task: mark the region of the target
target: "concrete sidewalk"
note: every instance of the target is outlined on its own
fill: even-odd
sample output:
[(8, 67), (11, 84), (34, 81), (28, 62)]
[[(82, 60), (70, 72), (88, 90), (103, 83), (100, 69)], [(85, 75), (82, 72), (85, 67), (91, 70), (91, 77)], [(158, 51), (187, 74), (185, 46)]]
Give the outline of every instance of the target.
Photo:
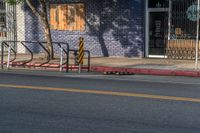
[[(200, 77), (200, 72), (199, 70), (195, 70), (195, 67), (194, 60), (182, 60), (155, 58), (157, 59), (147, 58), (135, 58), (115, 57), (92, 57), (91, 60), (91, 71), (96, 72), (108, 73), (121, 74), (139, 74), (160, 75), (168, 75), (173, 76), (171, 75), (178, 76), (187, 76)], [(44, 58), (43, 60), (40, 56), (36, 57), (32, 62), (34, 64), (44, 62)], [(28, 60), (29, 56), (25, 55), (21, 55), (21, 58), (19, 55), (17, 60), (19, 61), (23, 61)], [(59, 65), (59, 58), (55, 58), (57, 59), (50, 61), (49, 64), (57, 64), (58, 67)], [(70, 58), (70, 61), (69, 61), (71, 65), (74, 65), (74, 58)], [(87, 60), (85, 58), (83, 63), (87, 64)], [(56, 70), (60, 68), (58, 68), (53, 69)], [(42, 68), (38, 68), (36, 69), (40, 69)], [(30, 70), (30, 67), (26, 67), (29, 68)]]
[(195, 70), (195, 67), (194, 60), (179, 60), (165, 59), (161, 59), (141, 58), (130, 58), (116, 57), (112, 57), (104, 58), (106, 57), (102, 58), (92, 58), (91, 63), (91, 70), (94, 71), (99, 72), (112, 73), (123, 74), (123, 73), (127, 74), (127, 73), (155, 75), (160, 75), (179, 76), (185, 76), (200, 77), (200, 72), (199, 70)]
[(160, 58), (162, 59), (156, 58), (158, 59), (146, 58), (132, 58), (114, 57), (97, 57), (91, 59), (91, 65), (94, 66), (102, 66), (113, 67), (130, 68), (137, 68), (162, 69), (179, 70), (194, 70), (195, 65), (193, 60), (180, 60), (164, 59)]

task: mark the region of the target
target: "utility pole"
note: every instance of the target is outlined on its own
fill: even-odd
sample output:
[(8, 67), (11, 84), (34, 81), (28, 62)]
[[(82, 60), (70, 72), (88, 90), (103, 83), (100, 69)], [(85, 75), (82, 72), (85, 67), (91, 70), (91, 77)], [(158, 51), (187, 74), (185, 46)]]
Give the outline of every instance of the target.
[(200, 0), (198, 0), (197, 11), (197, 29), (196, 42), (196, 50), (195, 54), (196, 52), (195, 61), (195, 69), (198, 69), (198, 64), (199, 50), (199, 25), (200, 11)]

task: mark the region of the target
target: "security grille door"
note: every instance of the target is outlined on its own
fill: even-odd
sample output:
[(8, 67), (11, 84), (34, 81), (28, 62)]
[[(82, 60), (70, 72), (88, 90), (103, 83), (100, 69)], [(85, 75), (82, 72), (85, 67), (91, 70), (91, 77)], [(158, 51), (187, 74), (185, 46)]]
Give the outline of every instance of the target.
[(170, 18), (169, 25), (170, 23), (170, 31), (168, 43), (167, 42), (166, 54), (168, 58), (177, 59), (195, 59), (195, 54), (197, 31), (197, 20), (199, 19), (197, 16), (197, 0), (170, 0)]

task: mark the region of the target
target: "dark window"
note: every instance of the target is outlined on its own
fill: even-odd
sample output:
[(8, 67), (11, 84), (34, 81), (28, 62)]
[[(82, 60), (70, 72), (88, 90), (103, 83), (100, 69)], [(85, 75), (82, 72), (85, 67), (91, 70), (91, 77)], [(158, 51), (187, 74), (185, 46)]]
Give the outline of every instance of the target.
[(0, 10), (5, 10), (6, 9), (5, 2), (4, 1), (0, 1)]
[(172, 3), (171, 20), (171, 39), (181, 39), (186, 38), (191, 39), (195, 39), (196, 37), (197, 13), (197, 9), (196, 0), (173, 0)]
[(148, 5), (149, 8), (168, 8), (169, 6), (169, 0), (149, 0)]
[(0, 37), (6, 37), (6, 32), (4, 32), (6, 28), (6, 6), (5, 1), (0, 1)]
[(0, 30), (2, 30), (2, 28), (6, 28), (6, 13), (0, 13), (0, 27), (1, 29)]

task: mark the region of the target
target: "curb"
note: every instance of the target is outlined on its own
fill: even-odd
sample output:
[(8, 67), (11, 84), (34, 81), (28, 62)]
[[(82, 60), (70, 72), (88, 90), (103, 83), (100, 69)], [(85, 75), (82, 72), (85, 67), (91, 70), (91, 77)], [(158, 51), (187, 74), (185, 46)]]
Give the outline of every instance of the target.
[[(21, 68), (19, 67), (28, 68), (42, 69), (49, 70), (59, 70), (60, 66), (59, 64), (53, 63), (49, 63), (41, 65), (41, 63), (27, 63), (23, 65), (22, 66), (23, 62), (11, 62), (10, 65), (12, 67), (16, 67)], [(72, 71), (73, 70), (78, 70), (79, 68), (80, 67), (75, 65), (71, 65), (67, 68)], [(82, 66), (81, 68), (82, 70), (86, 70), (89, 68), (86, 66)], [(66, 65), (62, 65), (63, 70), (66, 70), (67, 69)], [(4, 65), (6, 64), (5, 62)]]
[(97, 66), (92, 66), (91, 69), (91, 71), (97, 72), (110, 73), (121, 73), (136, 74), (147, 75), (151, 75), (168, 76), (179, 76), (196, 77), (200, 77), (200, 72), (198, 71), (179, 70), (165, 70), (157, 69), (135, 68), (117, 68), (113, 67)]
[[(156, 69), (138, 68), (119, 68), (115, 67), (99, 66), (91, 66), (90, 69), (90, 71), (94, 72), (98, 72), (106, 74), (126, 75), (132, 74), (149, 75), (169, 76), (178, 76), (195, 77), (200, 77), (200, 71), (182, 70), (174, 70), (160, 69)], [(58, 71), (59, 69), (59, 64), (47, 64), (40, 66), (39, 65), (41, 64), (35, 63), (27, 63), (27, 64), (23, 66), (23, 67), (47, 70)], [(78, 66), (72, 65), (73, 66), (69, 66), (69, 70), (74, 71), (78, 70)], [(12, 66), (15, 67), (20, 67), (20, 62), (14, 62), (9, 64)], [(84, 67), (83, 65), (82, 70), (85, 70), (89, 67)], [(66, 66), (64, 64), (63, 69), (64, 70), (66, 70)]]

